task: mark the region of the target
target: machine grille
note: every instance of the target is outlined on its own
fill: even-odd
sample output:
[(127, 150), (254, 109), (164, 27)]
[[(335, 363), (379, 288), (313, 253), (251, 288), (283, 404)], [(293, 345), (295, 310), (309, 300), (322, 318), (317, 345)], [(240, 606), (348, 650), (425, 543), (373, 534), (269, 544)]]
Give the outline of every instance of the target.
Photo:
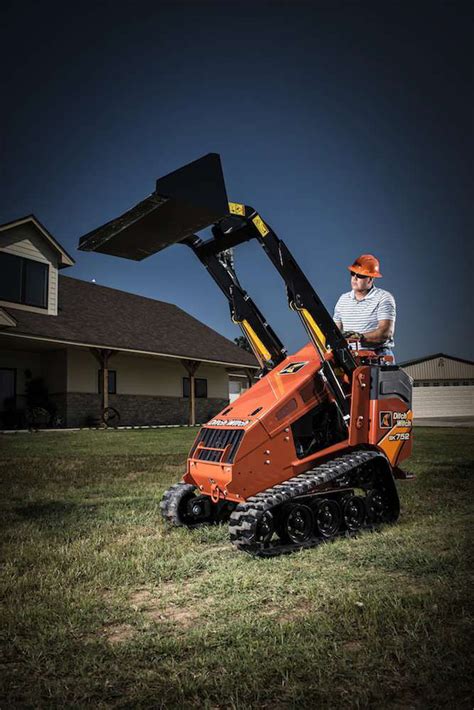
[(205, 427), (201, 429), (189, 456), (203, 461), (232, 463), (243, 435), (244, 431), (241, 429), (214, 429)]

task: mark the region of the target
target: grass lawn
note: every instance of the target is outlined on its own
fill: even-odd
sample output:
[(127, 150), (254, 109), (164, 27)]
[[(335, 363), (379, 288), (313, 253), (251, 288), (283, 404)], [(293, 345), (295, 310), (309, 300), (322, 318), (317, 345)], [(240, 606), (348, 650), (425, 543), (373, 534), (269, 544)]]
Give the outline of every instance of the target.
[(0, 461), (2, 517), (0, 707), (293, 708), (472, 708), (472, 577), (472, 522), (474, 429), (421, 429), (416, 429), (415, 453), (409, 465), (418, 478), (399, 483), (403, 511), (397, 525), (281, 558), (262, 560), (234, 551), (227, 539), (227, 526), (189, 530), (164, 528), (158, 512), (161, 493), (180, 477), (195, 430), (90, 431), (0, 436)]

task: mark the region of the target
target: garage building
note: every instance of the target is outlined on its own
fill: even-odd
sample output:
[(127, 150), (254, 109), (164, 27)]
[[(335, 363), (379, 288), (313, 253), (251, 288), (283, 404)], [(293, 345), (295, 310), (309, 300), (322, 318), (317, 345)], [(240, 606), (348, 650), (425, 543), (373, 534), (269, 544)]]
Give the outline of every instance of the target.
[(413, 406), (414, 418), (430, 418), (449, 417), (465, 419), (474, 418), (474, 362), (441, 353), (437, 353), (426, 357), (401, 363), (401, 368), (414, 379), (413, 400)]

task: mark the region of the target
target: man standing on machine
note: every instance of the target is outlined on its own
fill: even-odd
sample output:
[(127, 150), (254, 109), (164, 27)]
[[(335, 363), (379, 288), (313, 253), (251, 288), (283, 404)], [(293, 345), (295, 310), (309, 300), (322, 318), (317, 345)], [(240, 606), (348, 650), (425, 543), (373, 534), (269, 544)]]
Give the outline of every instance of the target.
[(393, 351), (394, 343), (393, 339), (396, 316), (396, 307), (395, 300), (391, 293), (375, 286), (374, 279), (382, 277), (378, 259), (370, 254), (364, 254), (357, 258), (352, 265), (348, 267), (351, 274), (351, 291), (342, 294), (336, 304), (333, 317), (336, 324), (348, 340), (359, 341), (362, 348), (375, 351), (377, 355), (388, 355), (393, 357)]

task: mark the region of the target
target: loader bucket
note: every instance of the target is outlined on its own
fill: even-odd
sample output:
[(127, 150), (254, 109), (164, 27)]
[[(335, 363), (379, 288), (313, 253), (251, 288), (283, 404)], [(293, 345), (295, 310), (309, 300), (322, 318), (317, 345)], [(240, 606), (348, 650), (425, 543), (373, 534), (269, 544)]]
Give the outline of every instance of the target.
[(213, 224), (228, 214), (228, 200), (219, 155), (215, 153), (210, 153), (157, 180), (155, 192), (118, 217), (110, 221), (80, 238), (79, 250), (94, 251), (135, 260), (141, 260)]

